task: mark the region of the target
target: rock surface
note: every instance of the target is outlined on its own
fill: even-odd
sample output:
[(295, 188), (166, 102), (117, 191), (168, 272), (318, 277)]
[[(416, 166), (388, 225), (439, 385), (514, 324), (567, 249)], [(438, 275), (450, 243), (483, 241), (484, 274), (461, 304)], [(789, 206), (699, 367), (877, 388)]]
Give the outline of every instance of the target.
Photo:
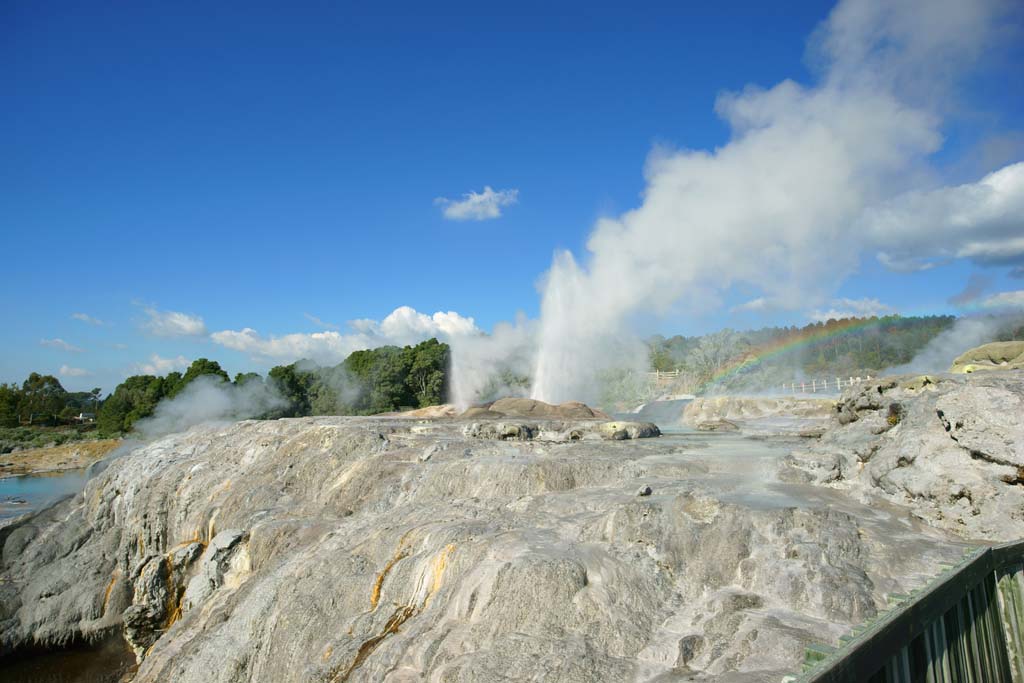
[(772, 397), (756, 396), (712, 396), (695, 398), (687, 404), (683, 412), (682, 421), (684, 425), (704, 431), (730, 431), (740, 429), (752, 433), (771, 433), (780, 434), (805, 432), (825, 425), (834, 413), (835, 399), (822, 398)]
[(860, 385), (845, 393), (837, 406), (834, 422), (817, 444), (792, 454), (790, 463), (804, 472), (806, 481), (846, 489), (866, 500), (871, 496), (881, 496), (911, 508), (917, 516), (935, 526), (972, 539), (1015, 540), (1024, 536), (1024, 372), (883, 378)]
[(1024, 341), (1006, 341), (989, 343), (969, 350), (955, 359), (951, 368), (952, 373), (972, 373), (977, 371), (998, 370), (1024, 370)]
[(581, 402), (571, 401), (556, 405), (546, 403), (535, 399), (521, 398), (502, 398), (488, 404), (471, 408), (462, 414), (462, 418), (473, 418), (486, 417), (490, 418), (511, 417), (521, 417), (537, 419), (553, 419), (557, 420), (578, 419), (611, 419), (607, 414), (599, 410), (592, 408)]
[[(656, 439), (618, 440), (643, 427), (628, 423), (504, 421), (508, 425), (568, 436), (565, 440), (506, 437), (493, 421), (306, 418), (200, 427), (156, 441), (114, 460), (79, 495), (0, 532), (0, 649), (5, 652), (30, 643), (54, 644), (124, 629), (141, 661), (136, 681), (217, 682), (254, 681), (773, 681), (798, 669), (806, 643), (835, 639), (851, 625), (875, 614), (889, 593), (914, 589), (962, 550), (945, 533), (920, 525), (899, 508), (861, 504), (843, 491), (774, 479), (792, 445), (724, 435), (682, 434)], [(583, 423), (593, 432), (572, 438)]]
[(453, 404), (440, 404), (406, 411), (385, 413), (381, 414), (380, 417), (392, 417), (422, 419), (427, 419), (450, 418), (458, 416), (459, 412), (457, 407)]

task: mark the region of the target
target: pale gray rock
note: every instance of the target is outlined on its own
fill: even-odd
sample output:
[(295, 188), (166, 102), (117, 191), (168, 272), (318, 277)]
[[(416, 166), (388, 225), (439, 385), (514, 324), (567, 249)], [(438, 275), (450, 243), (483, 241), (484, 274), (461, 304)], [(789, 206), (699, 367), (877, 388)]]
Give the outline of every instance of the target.
[[(790, 445), (726, 434), (617, 439), (649, 429), (628, 423), (519, 421), (501, 419), (493, 434), (482, 432), (484, 422), (387, 418), (306, 418), (200, 427), (150, 443), (113, 460), (79, 495), (0, 532), (4, 553), (0, 576), (0, 647), (4, 653), (31, 643), (50, 644), (126, 631), (141, 659), (137, 682), (348, 681), (774, 681), (798, 669), (807, 643), (835, 639), (853, 624), (876, 614), (888, 594), (922, 586), (938, 565), (962, 553), (949, 534), (914, 522), (903, 509), (864, 505), (843, 491), (774, 479)], [(502, 438), (510, 425), (537, 431), (532, 439)], [(636, 496), (641, 485), (659, 495)]]
[(188, 583), (181, 604), (182, 610), (186, 611), (205, 602), (214, 591), (224, 584), (225, 576), (231, 568), (231, 562), (239, 545), (245, 539), (245, 534), (239, 530), (232, 529), (219, 532), (210, 542), (203, 552), (198, 572)]
[(1008, 383), (1005, 387), (968, 384), (954, 394), (942, 396), (936, 402), (937, 415), (951, 438), (977, 458), (998, 464), (1019, 467), (1024, 466), (1024, 393), (1017, 391), (1022, 384)]
[(836, 410), (836, 402), (831, 398), (747, 396), (710, 396), (697, 398), (687, 403), (682, 413), (682, 424), (703, 431), (730, 431), (741, 430), (747, 433), (766, 435), (781, 435), (792, 434), (815, 438), (820, 435)]
[(519, 421), (489, 420), (480, 422), (468, 422), (462, 429), (462, 433), (468, 437), (509, 441), (529, 441), (533, 440), (559, 442), (600, 439), (619, 440), (650, 438), (659, 436), (661, 432), (657, 426), (649, 422), (580, 420), (567, 422), (550, 420), (531, 422)]
[(856, 387), (843, 394), (834, 423), (814, 446), (796, 451), (790, 460), (810, 482), (846, 489), (865, 500), (876, 495), (911, 508), (920, 519), (968, 539), (1015, 540), (1024, 535), (1024, 372), (1007, 372), (906, 378), (885, 378)]
[(534, 399), (524, 398), (501, 398), (483, 407), (489, 412), (506, 417), (524, 417), (536, 419), (610, 419), (607, 414), (599, 410), (592, 408), (581, 402), (573, 401), (555, 405)]
[(739, 430), (739, 426), (732, 421), (720, 418), (715, 419), (707, 419), (697, 422), (695, 426), (697, 430), (710, 432), (721, 431), (725, 431), (734, 432)]

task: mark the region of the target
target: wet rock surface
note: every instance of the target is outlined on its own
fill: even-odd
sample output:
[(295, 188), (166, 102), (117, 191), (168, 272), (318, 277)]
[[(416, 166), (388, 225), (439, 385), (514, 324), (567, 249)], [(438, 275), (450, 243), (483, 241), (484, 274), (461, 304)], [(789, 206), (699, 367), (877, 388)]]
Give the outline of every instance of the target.
[(877, 496), (909, 507), (916, 516), (930, 524), (969, 539), (1016, 540), (1024, 535), (1024, 371), (967, 375), (940, 375), (883, 378), (863, 384), (845, 393), (837, 405), (834, 421), (820, 440), (808, 448), (795, 451), (788, 462), (804, 474), (803, 480), (847, 490), (866, 501)]
[(752, 440), (736, 433), (680, 434), (639, 440), (644, 423), (513, 420), (420, 420), (373, 418), (306, 418), (200, 427), (150, 444), (116, 459), (78, 495), (0, 532), (0, 645), (5, 653), (31, 642), (47, 644), (126, 631), (140, 662), (136, 681), (539, 681), (680, 680), (773, 681), (798, 669), (804, 646), (813, 641), (832, 640), (885, 605), (885, 595), (915, 588), (962, 551), (948, 534), (921, 524), (897, 506), (861, 504), (845, 491), (776, 477), (781, 467), (794, 480), (808, 475), (785, 460), (798, 441)]
[(682, 424), (703, 431), (733, 431), (740, 430), (752, 434), (802, 434), (806, 436), (818, 436), (833, 416), (835, 405), (835, 398), (747, 396), (712, 396), (696, 398), (686, 405), (682, 415)]

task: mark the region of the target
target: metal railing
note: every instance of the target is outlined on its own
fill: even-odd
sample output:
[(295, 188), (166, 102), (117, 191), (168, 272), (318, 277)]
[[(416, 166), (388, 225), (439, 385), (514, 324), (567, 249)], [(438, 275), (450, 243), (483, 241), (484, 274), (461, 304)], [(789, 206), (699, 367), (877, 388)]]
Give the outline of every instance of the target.
[(856, 385), (871, 379), (871, 376), (860, 377), (862, 376), (852, 377), (845, 379), (837, 376), (834, 380), (822, 379), (817, 379), (805, 380), (798, 382), (782, 383), (782, 391), (785, 393), (811, 393), (840, 391), (844, 388)]
[(859, 626), (837, 648), (816, 645), (806, 649), (803, 674), (787, 680), (808, 683), (1024, 683), (1024, 541), (970, 552), (960, 564), (948, 567), (929, 584), (908, 596), (890, 596), (898, 604), (872, 622)]

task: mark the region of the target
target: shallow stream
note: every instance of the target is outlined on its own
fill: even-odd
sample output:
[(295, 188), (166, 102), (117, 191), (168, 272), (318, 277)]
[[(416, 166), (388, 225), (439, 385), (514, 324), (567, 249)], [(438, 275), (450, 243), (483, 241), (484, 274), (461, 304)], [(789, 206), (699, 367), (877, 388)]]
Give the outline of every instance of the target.
[(40, 509), (62, 497), (81, 491), (88, 478), (86, 469), (79, 469), (0, 478), (0, 526), (5, 520)]

